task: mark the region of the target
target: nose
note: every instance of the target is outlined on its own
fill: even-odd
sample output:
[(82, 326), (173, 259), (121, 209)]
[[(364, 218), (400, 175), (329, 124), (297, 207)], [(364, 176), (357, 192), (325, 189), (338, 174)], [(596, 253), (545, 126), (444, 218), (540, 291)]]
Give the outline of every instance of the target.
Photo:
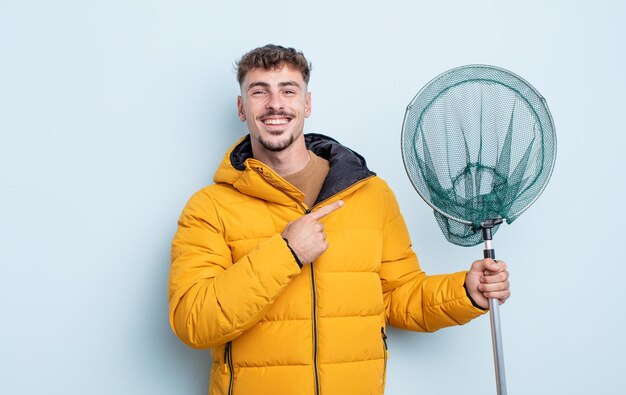
[(269, 109), (278, 110), (284, 108), (284, 105), (282, 100), (279, 94), (276, 94), (272, 93), (268, 95), (268, 99), (266, 104), (266, 108)]

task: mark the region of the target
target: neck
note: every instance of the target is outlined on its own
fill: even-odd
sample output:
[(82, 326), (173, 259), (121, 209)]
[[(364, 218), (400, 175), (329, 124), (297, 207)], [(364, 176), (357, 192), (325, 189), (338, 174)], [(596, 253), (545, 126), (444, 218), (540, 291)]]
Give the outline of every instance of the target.
[(291, 174), (295, 173), (303, 169), (308, 164), (310, 157), (304, 141), (303, 134), (300, 137), (284, 150), (277, 152), (267, 150), (260, 145), (256, 140), (252, 139), (252, 149), (253, 157), (271, 167), (276, 173), (282, 177)]

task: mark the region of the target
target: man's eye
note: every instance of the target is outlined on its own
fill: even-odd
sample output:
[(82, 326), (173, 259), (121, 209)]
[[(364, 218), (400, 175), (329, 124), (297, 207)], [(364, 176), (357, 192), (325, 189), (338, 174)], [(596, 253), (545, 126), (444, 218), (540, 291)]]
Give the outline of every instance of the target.
[(253, 96), (258, 96), (263, 95), (266, 93), (263, 91), (258, 90), (260, 91), (254, 91), (250, 94)]
[(295, 95), (295, 91), (289, 90), (287, 90), (283, 92), (287, 95)]

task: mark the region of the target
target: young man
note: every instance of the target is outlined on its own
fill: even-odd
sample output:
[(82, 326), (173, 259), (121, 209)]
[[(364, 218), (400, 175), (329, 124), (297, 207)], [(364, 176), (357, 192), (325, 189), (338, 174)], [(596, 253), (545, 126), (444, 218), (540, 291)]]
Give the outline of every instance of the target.
[(173, 242), (169, 289), (170, 319), (173, 330), (182, 341), (194, 348), (213, 348), (209, 394), (325, 394), (383, 394), (387, 360), (386, 325), (417, 331), (433, 331), (447, 326), (463, 324), (484, 313), (490, 297), (504, 302), (510, 295), (506, 264), (488, 259), (474, 262), (468, 272), (429, 276), (420, 269), (394, 195), (385, 182), (367, 168), (364, 158), (330, 138), (319, 134), (303, 134), (304, 121), (311, 113), (311, 94), (306, 90), (311, 68), (303, 54), (291, 48), (269, 45), (248, 52), (238, 63), (238, 80), (242, 91), (237, 102), (239, 118), (247, 123), (249, 133), (229, 150), (214, 177), (215, 184), (202, 189), (190, 199), (179, 220), (179, 228)]

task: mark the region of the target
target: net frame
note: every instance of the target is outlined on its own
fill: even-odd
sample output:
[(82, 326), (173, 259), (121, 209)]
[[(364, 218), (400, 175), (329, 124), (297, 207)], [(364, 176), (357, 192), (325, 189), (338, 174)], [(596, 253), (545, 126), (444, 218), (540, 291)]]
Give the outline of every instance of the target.
[[(401, 146), (405, 169), (413, 186), (422, 199), (435, 211), (435, 216), (440, 215), (459, 224), (465, 225), (477, 230), (480, 226), (475, 219), (469, 219), (460, 217), (433, 202), (432, 193), (423, 168), (416, 168), (415, 163), (419, 164), (419, 160), (411, 161), (411, 156), (418, 157), (416, 142), (420, 137), (420, 131), (424, 118), (431, 108), (443, 95), (453, 91), (456, 87), (466, 84), (495, 84), (511, 91), (516, 98), (520, 98), (530, 111), (540, 129), (542, 147), (547, 147), (547, 153), (541, 152), (541, 170), (532, 182), (541, 182), (525, 205), (516, 208), (515, 212), (509, 213), (504, 217), (498, 215), (493, 218), (483, 218), (483, 220), (498, 219), (506, 220), (509, 224), (535, 202), (538, 197), (542, 194), (553, 171), (556, 158), (556, 138), (553, 119), (545, 99), (532, 85), (518, 75), (499, 67), (487, 65), (476, 64), (457, 67), (440, 74), (425, 85), (412, 100), (407, 107), (402, 127)], [(461, 245), (477, 245), (481, 240), (475, 240), (470, 244), (462, 244), (449, 238), (438, 216), (437, 220), (449, 241)], [(510, 120), (513, 124), (513, 112)]]

